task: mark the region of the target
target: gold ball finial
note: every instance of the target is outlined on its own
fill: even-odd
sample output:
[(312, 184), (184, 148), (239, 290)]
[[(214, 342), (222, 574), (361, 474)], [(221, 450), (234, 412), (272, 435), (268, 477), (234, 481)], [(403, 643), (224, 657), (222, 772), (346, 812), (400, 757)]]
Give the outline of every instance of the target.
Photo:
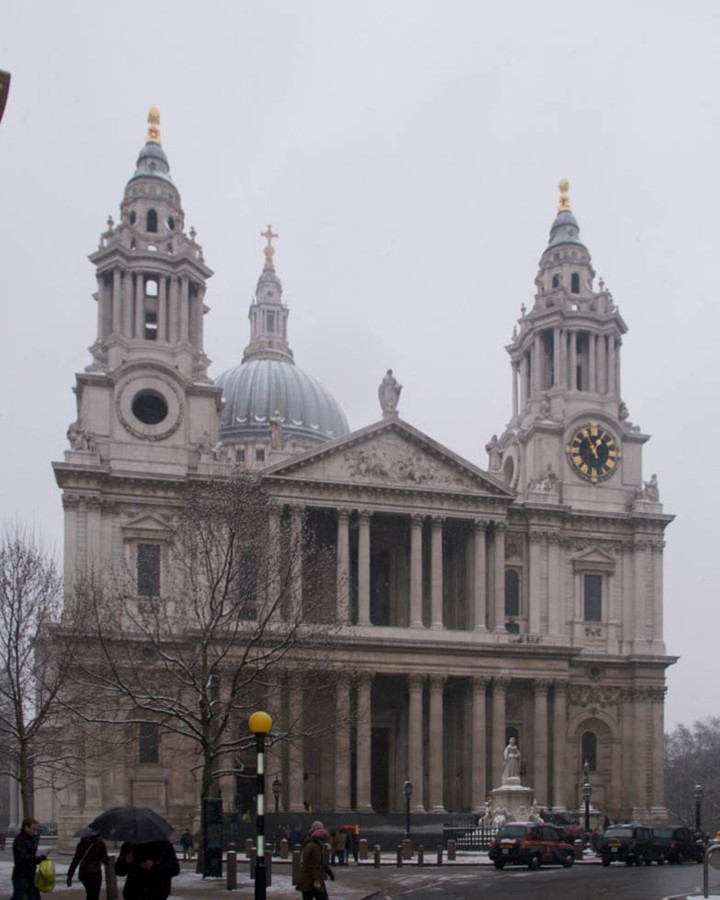
[(560, 191), (560, 200), (558, 208), (558, 212), (571, 210), (569, 198), (569, 182), (567, 178), (562, 178), (560, 181), (558, 186)]
[(160, 132), (159, 127), (160, 117), (159, 110), (154, 106), (150, 108), (148, 115), (148, 130), (146, 138), (146, 142), (154, 142), (161, 145)]

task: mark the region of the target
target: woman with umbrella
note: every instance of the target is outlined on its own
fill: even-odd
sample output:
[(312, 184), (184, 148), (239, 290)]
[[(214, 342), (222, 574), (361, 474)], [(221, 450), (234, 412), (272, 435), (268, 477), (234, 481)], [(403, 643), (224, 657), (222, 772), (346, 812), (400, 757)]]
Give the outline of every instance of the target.
[(172, 878), (179, 874), (180, 868), (173, 846), (168, 839), (149, 843), (131, 844), (127, 842), (122, 845), (115, 867), (116, 875), (127, 875), (123, 893), (124, 900), (166, 900), (170, 893)]
[(78, 833), (81, 839), (77, 845), (73, 859), (68, 870), (66, 882), (68, 887), (72, 887), (72, 878), (75, 871), (79, 866), (79, 879), (86, 890), (86, 900), (98, 900), (102, 883), (102, 866), (108, 863), (108, 855), (105, 843), (95, 830), (87, 828)]

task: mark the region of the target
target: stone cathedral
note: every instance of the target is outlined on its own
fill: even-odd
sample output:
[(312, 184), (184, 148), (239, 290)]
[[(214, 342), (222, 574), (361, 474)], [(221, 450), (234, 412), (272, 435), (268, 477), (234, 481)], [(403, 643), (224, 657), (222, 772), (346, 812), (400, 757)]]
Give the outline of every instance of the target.
[[(521, 749), (521, 783), (532, 786), (537, 806), (573, 811), (580, 807), (584, 761), (588, 763), (593, 808), (609, 818), (660, 821), (665, 816), (663, 773), (665, 668), (674, 662), (663, 642), (663, 534), (672, 517), (663, 512), (655, 476), (643, 481), (642, 450), (649, 437), (631, 422), (621, 391), (621, 352), (626, 323), (593, 266), (562, 181), (559, 205), (529, 298), (508, 346), (513, 399), (508, 424), (488, 441), (486, 468), (466, 460), (401, 418), (400, 386), (390, 370), (380, 384), (379, 421), (352, 432), (335, 397), (295, 363), (270, 226), (265, 233), (264, 263), (249, 311), (249, 340), (240, 364), (211, 380), (203, 338), (206, 286), (212, 273), (183, 210), (160, 139), (157, 111), (151, 110), (149, 131), (121, 200), (119, 222), (110, 220), (91, 259), (97, 274), (97, 336), (88, 367), (76, 376), (77, 419), (68, 430), (70, 448), (54, 468), (64, 507), (64, 564), (68, 586), (84, 564), (108, 567), (121, 557), (137, 564), (139, 594), (149, 588), (162, 595), (173, 501), (192, 478), (226, 478), (239, 464), (259, 472), (279, 511), (302, 535), (321, 534), (337, 560), (325, 601), (335, 623), (331, 665), (337, 668), (329, 708), (351, 701), (359, 712), (356, 725), (339, 726), (331, 736), (284, 749), (273, 762), (282, 786), (279, 808), (288, 814), (310, 808), (325, 814), (402, 812), (404, 781), (413, 783), (412, 810), (437, 815), (478, 812), (501, 779), (503, 749), (512, 735)], [(138, 754), (109, 777), (90, 774), (62, 798), (57, 820), (69, 827), (89, 821), (101, 809), (124, 804), (150, 805), (176, 823), (185, 821), (200, 799), (183, 754), (159, 741), (150, 751), (138, 735)], [(221, 793), (229, 811), (240, 789), (226, 776)], [(300, 693), (289, 699), (297, 715)]]

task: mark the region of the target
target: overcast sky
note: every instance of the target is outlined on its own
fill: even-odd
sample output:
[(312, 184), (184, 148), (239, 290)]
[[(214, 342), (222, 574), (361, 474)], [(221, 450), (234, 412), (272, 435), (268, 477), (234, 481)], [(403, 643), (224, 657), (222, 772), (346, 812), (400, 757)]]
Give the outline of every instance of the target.
[(720, 481), (712, 462), (720, 445), (718, 339), (717, 220), (720, 203), (718, 2), (400, 2), (266, 2), (97, 2), (3, 0), (0, 66), (13, 74), (10, 96), (0, 131), (0, 330), (2, 516), (19, 516), (59, 550), (63, 512), (49, 461), (62, 459), (67, 425), (75, 418), (74, 373), (87, 366), (96, 325), (94, 269), (87, 260), (110, 213), (114, 217), (144, 141), (148, 107), (160, 108), (162, 141), (187, 216), (215, 273), (208, 286), (205, 346), (215, 375), (238, 363), (248, 339), (247, 309), (263, 262), (261, 232), (269, 221), (279, 234), (275, 260), (290, 309), (289, 336), (297, 363), (331, 389), (355, 429), (380, 419), (376, 386), (389, 366), (403, 385), (401, 417), (481, 467), (488, 466), (484, 445), (510, 419), (510, 367), (505, 349), (522, 302), (531, 307), (537, 263), (557, 208), (557, 181), (567, 175), (581, 235), (630, 329), (623, 343), (623, 395), (633, 420), (654, 437), (645, 447), (644, 478), (657, 472), (664, 509), (678, 516), (666, 533), (665, 628), (668, 652), (682, 658), (669, 672), (666, 727), (717, 713), (718, 578), (713, 578)]

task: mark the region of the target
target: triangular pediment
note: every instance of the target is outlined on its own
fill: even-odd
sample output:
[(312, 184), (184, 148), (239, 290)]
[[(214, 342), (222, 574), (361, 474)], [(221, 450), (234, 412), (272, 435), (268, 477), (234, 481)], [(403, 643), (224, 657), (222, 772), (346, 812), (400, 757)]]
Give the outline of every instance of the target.
[(599, 548), (595, 547), (584, 550), (579, 553), (572, 558), (572, 562), (575, 569), (602, 570), (607, 570), (614, 569), (617, 564), (617, 560), (610, 554)]
[(266, 477), (351, 485), (369, 485), (388, 488), (466, 492), (512, 498), (515, 494), (505, 485), (464, 459), (400, 420), (379, 423), (269, 468), (265, 473)]
[(141, 539), (144, 537), (155, 540), (160, 540), (169, 537), (171, 530), (171, 525), (165, 518), (153, 513), (143, 513), (132, 517), (128, 520), (122, 523), (121, 528), (126, 539)]

